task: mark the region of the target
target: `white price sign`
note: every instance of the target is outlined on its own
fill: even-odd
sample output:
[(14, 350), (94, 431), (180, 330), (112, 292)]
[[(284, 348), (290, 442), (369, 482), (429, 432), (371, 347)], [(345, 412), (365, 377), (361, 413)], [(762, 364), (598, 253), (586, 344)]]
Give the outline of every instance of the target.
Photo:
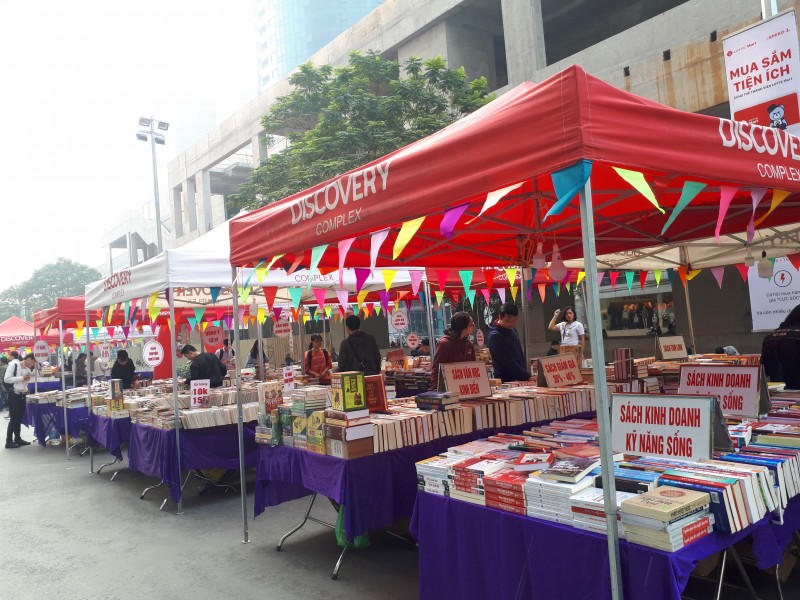
[(476, 333), (476, 340), (479, 347), (483, 347), (485, 343), (485, 337), (483, 331), (479, 329)]
[(559, 387), (578, 384), (582, 382), (582, 376), (578, 362), (577, 356), (571, 353), (562, 354), (538, 358), (539, 365), (537, 383), (549, 387)]
[(293, 391), (295, 388), (294, 371), (292, 367), (283, 367), (283, 374), (284, 392)]
[(459, 394), (462, 399), (478, 398), (491, 396), (491, 391), (486, 364), (482, 362), (464, 362), (456, 363), (441, 364), (440, 368), (443, 374), (447, 390)]
[(100, 359), (105, 362), (109, 362), (111, 357), (111, 350), (110, 345), (106, 344), (100, 344), (98, 347), (98, 351)]
[(205, 406), (210, 390), (210, 379), (203, 379), (201, 380), (192, 380), (190, 385), (191, 395), (191, 407), (196, 408)]
[(669, 360), (684, 359), (688, 357), (687, 348), (683, 337), (681, 336), (658, 337), (657, 354), (657, 358), (662, 359)]
[(280, 320), (274, 324), (273, 331), (276, 336), (282, 338), (288, 337), (291, 333), (291, 326), (289, 322), (284, 320)]
[(43, 340), (39, 340), (35, 342), (33, 352), (36, 362), (40, 364), (44, 362), (49, 360), (50, 356), (50, 349), (48, 344)]
[(409, 320), (407, 312), (403, 310), (396, 310), (392, 315), (391, 319), (391, 323), (393, 328), (398, 331), (405, 331), (409, 326)]
[(411, 332), (406, 338), (406, 344), (409, 348), (414, 349), (418, 347), (420, 343), (420, 339), (418, 334)]
[(612, 399), (612, 447), (617, 452), (642, 456), (647, 455), (695, 461), (712, 457), (712, 421), (714, 398), (707, 396), (675, 396), (644, 394), (613, 394)]
[(723, 415), (758, 418), (761, 367), (757, 365), (722, 365), (700, 364), (682, 364), (680, 370), (680, 380), (678, 392), (683, 394), (713, 395), (718, 398)]
[(164, 350), (162, 344), (155, 340), (149, 340), (143, 345), (142, 352), (144, 361), (148, 366), (153, 367), (160, 365), (163, 361), (164, 357)]

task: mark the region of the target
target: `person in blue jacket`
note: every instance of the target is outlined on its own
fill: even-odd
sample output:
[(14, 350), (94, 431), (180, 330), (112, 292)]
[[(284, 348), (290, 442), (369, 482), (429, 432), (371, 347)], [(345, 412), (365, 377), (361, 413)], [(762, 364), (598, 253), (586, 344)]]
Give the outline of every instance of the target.
[(526, 363), (525, 356), (517, 332), (515, 328), (518, 316), (518, 310), (515, 304), (510, 302), (502, 305), (499, 313), (499, 317), (491, 327), (488, 337), (488, 344), (492, 358), (492, 363), (495, 377), (500, 379), (504, 382), (515, 381), (527, 381), (531, 379), (531, 375)]

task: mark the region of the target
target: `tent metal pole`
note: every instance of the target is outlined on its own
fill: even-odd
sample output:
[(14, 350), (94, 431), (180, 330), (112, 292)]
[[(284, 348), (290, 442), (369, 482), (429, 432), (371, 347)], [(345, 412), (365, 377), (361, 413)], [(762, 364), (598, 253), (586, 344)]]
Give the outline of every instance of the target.
[[(613, 600), (621, 600), (623, 596), (619, 542), (617, 523), (616, 493), (613, 470), (610, 423), (610, 407), (604, 360), (604, 349), (599, 297), (597, 287), (589, 285), (587, 289), (588, 293), (587, 303), (588, 327), (590, 331), (590, 343), (595, 390), (597, 395), (597, 412), (601, 454), (601, 462), (604, 504), (606, 514), (611, 594)], [(588, 180), (579, 194), (581, 223), (586, 276), (586, 281), (597, 282), (596, 247), (593, 216), (591, 180)]]
[[(37, 359), (34, 374), (34, 393), (38, 395), (38, 381), (39, 363)], [(34, 327), (34, 342), (32, 351), (36, 352), (35, 351), (36, 344), (38, 340), (37, 330)]]
[(426, 278), (425, 284), (426, 306), (425, 305), (428, 329), (428, 334), (430, 345), (431, 360), (433, 360), (436, 346), (436, 342), (434, 338), (432, 304), (432, 300), (430, 290), (430, 284)]
[(302, 313), (304, 310), (303, 304), (299, 306), (298, 313), (298, 329), (300, 344), (300, 353), (299, 353), (301, 365), (301, 372), (304, 376), (306, 373), (305, 349), (304, 340), (304, 334), (305, 324)]
[[(84, 315), (85, 319), (85, 328), (87, 340), (87, 348), (90, 332), (90, 328), (88, 327), (89, 321), (89, 312), (86, 307)], [(90, 457), (90, 473), (94, 473), (93, 450), (88, 440), (88, 434), (87, 437), (87, 446), (89, 447)], [(88, 410), (91, 414), (93, 411), (93, 402), (90, 390), (90, 387), (87, 391), (87, 398)], [(87, 384), (90, 380), (90, 375), (87, 367)]]
[[(91, 382), (90, 363), (89, 357), (90, 353), (89, 351), (90, 347), (90, 329), (88, 326), (85, 328), (86, 336), (87, 360), (87, 397), (89, 400), (91, 396), (90, 392), (91, 386), (88, 384)], [(85, 314), (86, 322), (88, 325), (88, 310), (85, 309)], [(91, 400), (89, 403), (89, 412), (92, 412)], [(111, 306), (109, 309), (112, 310)]]
[[(172, 359), (172, 375), (173, 388), (172, 392), (174, 415), (174, 423), (176, 446), (177, 471), (180, 482), (181, 474), (180, 426), (180, 412), (178, 396), (177, 353), (177, 335), (175, 318), (174, 295), (174, 291), (170, 286), (166, 290), (168, 297), (169, 314), (170, 336), (170, 348)], [(183, 514), (182, 495), (182, 485), (179, 491), (178, 509), (177, 514)]]
[(266, 381), (265, 372), (264, 356), (262, 323), (257, 318), (257, 347), (258, 355), (257, 364), (261, 381)]
[[(66, 382), (64, 367), (61, 371), (62, 387), (62, 400), (65, 425), (66, 430), (67, 424)], [(59, 320), (60, 341), (62, 348), (62, 368), (66, 365), (65, 357), (63, 355), (64, 332), (63, 329), (63, 320)], [(69, 461), (69, 444), (68, 437), (65, 430), (65, 440), (66, 457)], [(73, 368), (73, 374), (74, 372), (74, 366)]]
[[(684, 290), (687, 312), (688, 323), (693, 353), (697, 355), (698, 350), (696, 345), (690, 296), (688, 287), (689, 283), (688, 276), (684, 284)], [(685, 262), (687, 270), (690, 263), (689, 251), (688, 246), (684, 245), (683, 248), (683, 252), (685, 256)]]
[(529, 310), (526, 280), (526, 274), (527, 268), (523, 266), (520, 266), (521, 289), (520, 290), (522, 298), (521, 299), (523, 319), (523, 348), (526, 365), (526, 369), (530, 370), (529, 347)]
[[(241, 506), (243, 526), (243, 535), (242, 544), (250, 543), (248, 525), (245, 475), (246, 471), (244, 453), (244, 431), (241, 380), (241, 360), (236, 360), (235, 365), (235, 380), (237, 395), (237, 418), (239, 453), (240, 489)], [(239, 299), (237, 281), (238, 275), (236, 267), (232, 266), (231, 273), (233, 283), (231, 287), (233, 308), (233, 326), (234, 347), (239, 347), (240, 337), (239, 308)], [(263, 360), (261, 353), (261, 343), (259, 343), (259, 361)], [(259, 324), (259, 342), (261, 342), (261, 333)]]

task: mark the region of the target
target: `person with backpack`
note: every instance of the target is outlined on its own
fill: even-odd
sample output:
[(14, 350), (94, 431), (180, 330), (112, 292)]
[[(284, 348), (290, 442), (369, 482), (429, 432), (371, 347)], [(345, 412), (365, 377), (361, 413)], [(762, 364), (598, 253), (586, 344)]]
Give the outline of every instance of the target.
[[(4, 385), (0, 385), (0, 411), (6, 410), (7, 405), (7, 393), (6, 389)], [(0, 382), (4, 379), (5, 374), (9, 361), (6, 356), (0, 356)], [(10, 418), (7, 415), (6, 419)]]
[(220, 361), (224, 364), (227, 370), (233, 369), (235, 364), (235, 351), (229, 347), (229, 341), (226, 337), (223, 341), (223, 347), (217, 350), (215, 354)]
[(381, 374), (381, 355), (375, 338), (370, 334), (360, 331), (360, 318), (355, 315), (350, 315), (345, 320), (345, 326), (348, 337), (341, 343), (337, 372), (359, 371), (367, 375)]
[(192, 380), (199, 380), (208, 379), (210, 382), (210, 388), (220, 388), (227, 373), (227, 368), (221, 360), (214, 354), (206, 352), (200, 353), (194, 346), (187, 344), (181, 350), (182, 355), (190, 361), (190, 377), (185, 378), (187, 387)]
[(320, 383), (326, 385), (330, 384), (331, 379), (330, 374), (333, 364), (330, 353), (322, 347), (323, 339), (321, 335), (317, 334), (312, 334), (310, 338), (311, 342), (308, 350), (305, 354), (305, 360), (306, 374), (311, 377), (318, 378)]
[(33, 353), (28, 353), (22, 361), (16, 351), (12, 353), (13, 360), (9, 364), (3, 382), (8, 393), (8, 397), (10, 421), (7, 430), (7, 436), (5, 448), (12, 449), (30, 445), (30, 442), (21, 439), (21, 425), (25, 409), (26, 397), (28, 390), (28, 382), (31, 378), (31, 373), (36, 364)]

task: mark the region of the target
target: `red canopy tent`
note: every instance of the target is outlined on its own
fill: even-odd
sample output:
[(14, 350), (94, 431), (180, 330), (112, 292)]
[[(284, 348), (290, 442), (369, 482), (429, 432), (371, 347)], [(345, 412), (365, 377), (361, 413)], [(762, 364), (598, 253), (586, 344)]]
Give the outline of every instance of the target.
[[(559, 215), (543, 218), (556, 200), (551, 173), (590, 161), (597, 255), (714, 236), (720, 204), (720, 185), (738, 187), (722, 224), (723, 233), (745, 230), (753, 214), (752, 187), (800, 192), (800, 139), (781, 131), (673, 109), (617, 89), (573, 66), (539, 84), (525, 83), (481, 109), (437, 133), (353, 171), (230, 221), (231, 263), (237, 266), (252, 265), (283, 253), (291, 260), (303, 254), (308, 265), (310, 248), (355, 237), (345, 263), (349, 266), (370, 265), (371, 233), (388, 227), (391, 231), (378, 256), (377, 266), (388, 267), (401, 265), (453, 267), (498, 266), (524, 263), (526, 256), (519, 248), (524, 237), (543, 239), (549, 259), (553, 240), (558, 241), (563, 259), (582, 257), (580, 215), (574, 199)], [(614, 170), (613, 166), (640, 172), (667, 213), (662, 214)], [(707, 184), (663, 235), (661, 230), (680, 199), (686, 180)], [(765, 221), (770, 226), (800, 221), (800, 203), (791, 195)], [(425, 216), (425, 221), (396, 260), (391, 251), (401, 224)], [(451, 238), (443, 237), (440, 230), (445, 210), (468, 205)], [(490, 192), (521, 184), (474, 222)], [(339, 265), (336, 245), (327, 248), (319, 264), (328, 267)], [(755, 214), (762, 217), (772, 205), (769, 191)]]
[(76, 322), (84, 322), (86, 319), (86, 313), (84, 296), (77, 296), (73, 297), (58, 298), (54, 307), (35, 312), (34, 315), (34, 328), (38, 330), (43, 330), (49, 326), (52, 326), (60, 321), (66, 326), (74, 326)]
[(34, 329), (31, 323), (16, 316), (13, 316), (0, 323), (0, 350), (5, 351), (11, 348), (23, 346), (32, 347), (34, 342)]
[[(525, 83), (481, 109), (437, 133), (361, 167), (288, 198), (230, 221), (231, 264), (240, 268), (279, 256), (325, 267), (339, 265), (338, 241), (349, 266), (397, 267), (403, 264), (448, 268), (531, 264), (532, 241), (546, 241), (549, 256), (556, 241), (564, 259), (584, 258), (587, 282), (591, 356), (603, 356), (599, 300), (592, 284), (597, 278), (596, 256), (744, 231), (764, 216), (769, 227), (800, 222), (800, 139), (780, 130), (679, 111), (619, 90), (573, 66), (538, 84)], [(621, 588), (613, 477), (608, 476), (612, 453), (608, 420), (608, 398), (603, 361), (593, 362), (598, 397), (598, 421), (602, 449), (603, 485), (607, 517), (612, 592)], [(760, 205), (755, 201), (765, 187), (766, 195)]]

